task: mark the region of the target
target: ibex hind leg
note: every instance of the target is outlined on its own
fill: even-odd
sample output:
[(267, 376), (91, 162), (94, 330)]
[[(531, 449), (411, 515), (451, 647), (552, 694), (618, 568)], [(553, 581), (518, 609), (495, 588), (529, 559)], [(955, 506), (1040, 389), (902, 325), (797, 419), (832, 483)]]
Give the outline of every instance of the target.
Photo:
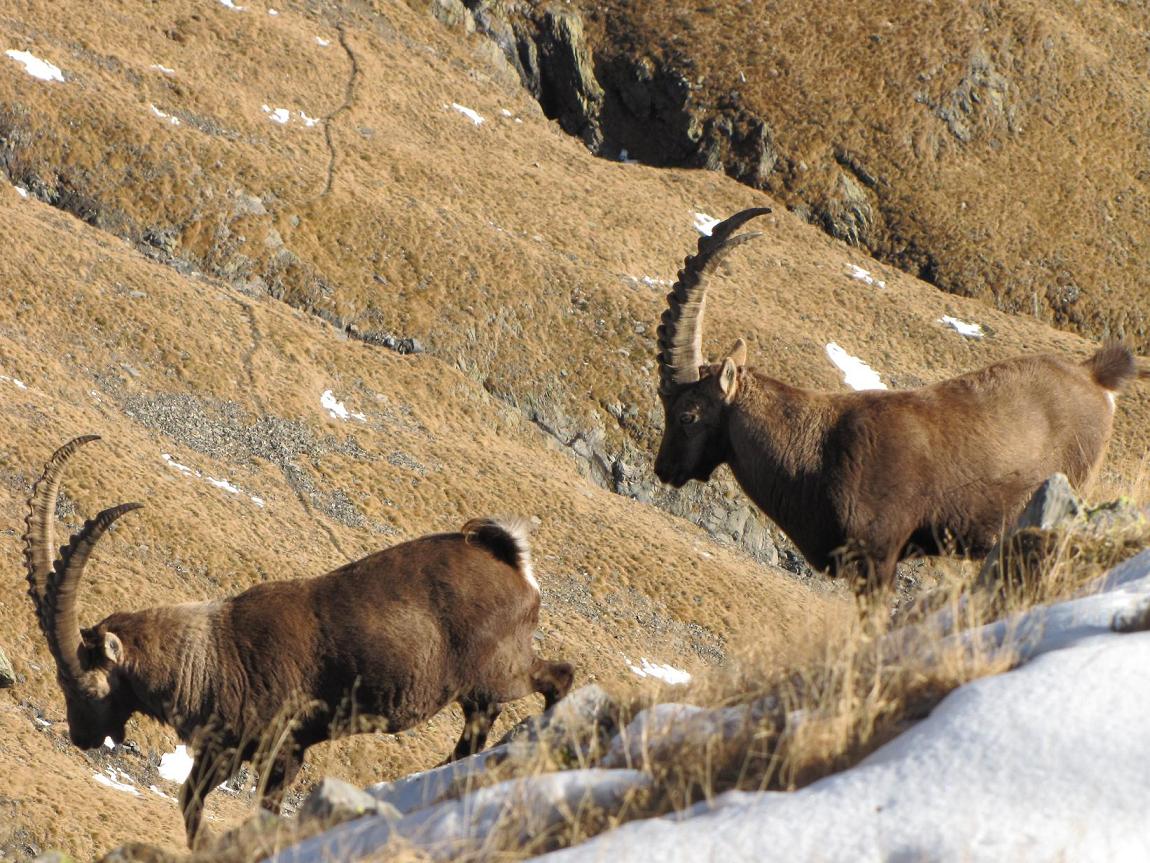
[(266, 772), (261, 799), (261, 807), (275, 814), (280, 812), (284, 794), (298, 774), (303, 762), (304, 750), (292, 742), (278, 752)]
[(191, 771), (180, 790), (179, 803), (184, 819), (188, 847), (193, 849), (204, 844), (206, 837), (200, 830), (205, 796), (229, 777), (237, 765), (236, 755), (233, 750), (212, 747), (201, 750), (195, 757)]
[(832, 570), (835, 576), (847, 580), (859, 600), (875, 596), (893, 587), (899, 554), (897, 550), (893, 551), (853, 542), (835, 552), (833, 557)]
[(485, 699), (461, 698), (459, 702), (464, 714), (464, 724), (461, 736), (452, 753), (443, 763), (445, 764), (477, 753), (483, 749), (491, 729), (502, 710), (502, 704)]
[(571, 688), (574, 680), (574, 670), (572, 665), (566, 662), (551, 661), (536, 657), (531, 672), (531, 681), (534, 691), (543, 695), (545, 702), (545, 709), (549, 709), (558, 701), (567, 695)]

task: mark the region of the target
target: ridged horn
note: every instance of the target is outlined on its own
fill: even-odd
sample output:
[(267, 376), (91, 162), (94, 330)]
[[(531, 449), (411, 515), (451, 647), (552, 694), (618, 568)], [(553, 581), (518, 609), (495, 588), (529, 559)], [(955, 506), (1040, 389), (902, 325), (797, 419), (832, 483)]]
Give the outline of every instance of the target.
[(49, 641), (58, 665), (74, 679), (78, 679), (83, 672), (78, 657), (81, 638), (76, 603), (79, 582), (90, 553), (100, 538), (116, 520), (128, 512), (143, 507), (141, 503), (126, 503), (104, 510), (95, 517), (86, 521), (82, 528), (72, 536), (69, 545), (61, 549), (43, 598), (44, 609), (52, 623)]
[(55, 555), (54, 516), (56, 501), (64, 469), (69, 459), (81, 445), (100, 439), (98, 435), (87, 435), (73, 439), (55, 451), (46, 464), (42, 476), (33, 486), (31, 495), (28, 501), (29, 512), (25, 519), (26, 529), (23, 539), (29, 594), (32, 599), (42, 631), (49, 637), (50, 620), (44, 614), (43, 597), (53, 570), (53, 560)]
[(737, 229), (750, 219), (772, 212), (770, 208), (758, 207), (740, 211), (715, 226), (709, 236), (700, 237), (696, 254), (687, 257), (667, 298), (668, 307), (663, 313), (658, 331), (658, 360), (660, 372), (660, 394), (669, 394), (679, 385), (693, 383), (699, 379), (699, 367), (705, 363), (702, 348), (702, 333), (706, 292), (705, 278), (726, 253), (736, 246), (761, 234), (757, 232), (731, 236)]

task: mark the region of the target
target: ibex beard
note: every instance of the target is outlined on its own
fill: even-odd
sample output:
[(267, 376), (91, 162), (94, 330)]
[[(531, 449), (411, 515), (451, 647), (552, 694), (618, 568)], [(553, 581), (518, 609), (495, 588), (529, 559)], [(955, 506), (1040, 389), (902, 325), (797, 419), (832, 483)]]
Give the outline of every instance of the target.
[(793, 541), (813, 567), (849, 576), (859, 591), (893, 583), (896, 562), (913, 554), (984, 554), (1045, 478), (1059, 471), (1077, 485), (1099, 466), (1110, 435), (1116, 395), (1134, 378), (1147, 376), (1126, 347), (1109, 343), (1083, 362), (1049, 354), (1020, 357), (918, 389), (899, 391), (825, 392), (792, 386), (747, 366), (747, 345), (741, 338), (720, 363), (707, 363), (701, 350), (707, 275), (729, 250), (759, 234), (734, 232), (747, 221), (771, 210), (753, 207), (728, 218), (699, 240), (697, 253), (687, 258), (669, 295), (658, 333), (661, 402), (664, 408), (664, 432), (654, 467), (661, 481), (678, 488), (693, 479), (704, 483), (721, 464), (727, 464), (745, 493)]
[(465, 727), (448, 761), (480, 750), (504, 703), (539, 692), (548, 708), (567, 693), (574, 679), (571, 664), (540, 659), (532, 649), (541, 598), (532, 572), (526, 525), (518, 520), (475, 519), (458, 532), (427, 536), (383, 550), (318, 577), (271, 581), (224, 599), (111, 614), (93, 627), (80, 629), (76, 605), (79, 582), (90, 553), (111, 524), (141, 504), (125, 504), (105, 510), (86, 522), (54, 558), (54, 510), (64, 467), (79, 446), (99, 438), (86, 435), (56, 450), (32, 491), (24, 543), (29, 592), (66, 701), (70, 738), (79, 748), (96, 748), (108, 737), (121, 744), (129, 717), (139, 713), (169, 725), (194, 753), (193, 767), (179, 795), (189, 846), (196, 840), (205, 795), (227, 778), (242, 761), (256, 759), (261, 776), (262, 804), (275, 812), (310, 746), (337, 736), (375, 729), (395, 733), (423, 722), (454, 700), (462, 706)]

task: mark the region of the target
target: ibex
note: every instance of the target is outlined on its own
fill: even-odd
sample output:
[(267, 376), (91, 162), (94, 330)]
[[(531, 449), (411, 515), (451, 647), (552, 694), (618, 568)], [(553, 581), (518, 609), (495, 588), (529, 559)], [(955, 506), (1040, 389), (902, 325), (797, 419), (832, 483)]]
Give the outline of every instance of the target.
[(1130, 351), (1118, 345), (1105, 346), (1082, 364), (1052, 354), (1020, 357), (931, 385), (903, 391), (825, 392), (790, 386), (747, 366), (747, 347), (741, 338), (721, 363), (708, 364), (701, 353), (706, 276), (725, 253), (758, 233), (733, 234), (746, 221), (771, 210), (757, 207), (734, 214), (699, 240), (697, 254), (687, 257), (668, 298), (658, 333), (660, 392), (666, 426), (654, 467), (661, 481), (680, 488), (691, 479), (706, 481), (720, 464), (727, 463), (744, 492), (789, 536), (813, 567), (852, 576), (858, 589), (892, 583), (897, 561), (913, 553), (985, 555), (1002, 528), (1050, 473), (1063, 472), (1077, 485), (1100, 463), (1110, 434), (1117, 391), (1140, 374)]
[(466, 725), (449, 761), (481, 749), (503, 703), (539, 692), (549, 707), (566, 694), (574, 677), (570, 664), (543, 660), (532, 651), (540, 600), (522, 524), (481, 518), (467, 522), (460, 532), (427, 536), (383, 550), (321, 576), (264, 583), (226, 599), (114, 613), (91, 628), (80, 629), (76, 606), (78, 587), (87, 559), (101, 536), (118, 518), (142, 504), (130, 503), (107, 509), (87, 521), (53, 561), (54, 509), (64, 467), (78, 447), (98, 437), (78, 437), (55, 452), (32, 491), (24, 541), (29, 591), (65, 697), (71, 742), (84, 749), (97, 747), (108, 737), (120, 744), (128, 718), (137, 712), (170, 725), (194, 753), (194, 765), (179, 794), (189, 846), (194, 843), (205, 797), (242, 761), (265, 755), (262, 804), (275, 811), (310, 746), (337, 736), (376, 729), (395, 733), (424, 721), (454, 700), (462, 706)]

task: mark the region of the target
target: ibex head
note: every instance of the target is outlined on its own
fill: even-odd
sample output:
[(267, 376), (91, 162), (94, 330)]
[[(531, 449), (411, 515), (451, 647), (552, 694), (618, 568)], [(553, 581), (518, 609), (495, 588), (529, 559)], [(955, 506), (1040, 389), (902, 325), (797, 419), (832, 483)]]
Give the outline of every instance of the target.
[(746, 342), (739, 338), (729, 353), (719, 364), (706, 364), (702, 351), (702, 333), (706, 293), (705, 278), (720, 259), (732, 248), (760, 234), (754, 233), (731, 236), (739, 227), (751, 218), (772, 212), (769, 208), (753, 208), (742, 211), (716, 226), (711, 235), (699, 238), (697, 254), (687, 257), (667, 300), (669, 308), (664, 312), (658, 332), (660, 392), (665, 414), (664, 434), (655, 463), (655, 471), (661, 481), (679, 488), (691, 479), (706, 481), (714, 470), (727, 459), (726, 410), (738, 395), (739, 371), (747, 362)]
[(29, 592), (42, 630), (57, 667), (57, 679), (66, 699), (70, 738), (75, 745), (85, 749), (98, 747), (107, 736), (117, 743), (124, 741), (126, 721), (135, 709), (135, 697), (123, 679), (124, 646), (114, 632), (108, 630), (106, 622), (81, 631), (75, 606), (78, 586), (87, 559), (101, 536), (124, 513), (143, 506), (137, 503), (125, 504), (105, 510), (85, 523), (53, 560), (54, 512), (63, 469), (76, 448), (99, 437), (87, 436), (72, 440), (54, 453), (31, 494), (24, 538)]

